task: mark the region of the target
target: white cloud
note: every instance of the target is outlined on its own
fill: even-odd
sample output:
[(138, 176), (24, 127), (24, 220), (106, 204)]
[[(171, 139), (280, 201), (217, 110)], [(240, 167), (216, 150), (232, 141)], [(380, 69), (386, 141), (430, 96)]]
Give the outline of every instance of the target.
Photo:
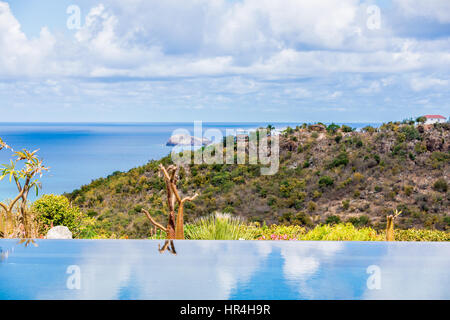
[(439, 21), (441, 23), (450, 23), (450, 1), (446, 0), (429, 0), (425, 1), (409, 0), (395, 0), (395, 4), (397, 4), (402, 12), (407, 16), (416, 17), (423, 17)]
[[(228, 1), (222, 0), (161, 1), (153, 0), (108, 1), (102, 5), (97, 2), (86, 12), (81, 30), (58, 33), (52, 29), (43, 28), (39, 36), (31, 39), (27, 37), (8, 5), (0, 0), (0, 80), (21, 79), (20, 84), (0, 90), (3, 108), (32, 102), (45, 104), (45, 97), (59, 100), (60, 105), (78, 106), (83, 103), (88, 107), (108, 105), (111, 110), (121, 104), (136, 104), (142, 109), (167, 107), (186, 109), (186, 105), (222, 109), (240, 106), (257, 110), (280, 110), (293, 104), (297, 110), (320, 109), (306, 102), (326, 102), (323, 108), (328, 110), (357, 111), (361, 103), (353, 100), (357, 93), (368, 94), (363, 104), (386, 104), (384, 99), (389, 96), (391, 105), (407, 105), (419, 97), (405, 98), (413, 91), (421, 94), (429, 90), (444, 90), (448, 85), (450, 62), (450, 33), (439, 30), (439, 37), (400, 36), (392, 22), (398, 17), (407, 15), (416, 17), (421, 12), (434, 22), (446, 21), (446, 2), (425, 3), (415, 6), (409, 1), (399, 0), (389, 13), (382, 9), (382, 30), (367, 30), (367, 15), (365, 2), (356, 0), (285, 1), (255, 0)], [(432, 105), (442, 105), (447, 96), (429, 98)], [(48, 80), (54, 81), (55, 85), (41, 83)], [(92, 81), (103, 82), (94, 86)]]
[(54, 48), (55, 43), (55, 39), (50, 33), (47, 28), (42, 28), (39, 37), (35, 39), (28, 39), (25, 34), (21, 31), (21, 27), (19, 23), (12, 13), (8, 4), (0, 1), (0, 75), (8, 75), (13, 76), (27, 75), (32, 76), (41, 66), (51, 54)]
[[(288, 0), (284, 2), (264, 0), (246, 0), (241, 2), (211, 1), (197, 0), (190, 5), (177, 2), (141, 1), (134, 0), (131, 4), (115, 1), (106, 6), (102, 4), (94, 6), (87, 14), (84, 25), (74, 34), (75, 42), (68, 38), (55, 38), (45, 27), (37, 39), (28, 40), (6, 3), (0, 2), (0, 46), (2, 53), (0, 74), (22, 74), (24, 69), (33, 76), (49, 75), (95, 77), (165, 77), (223, 75), (247, 75), (264, 77), (309, 76), (324, 76), (332, 72), (384, 72), (415, 71), (427, 68), (439, 68), (450, 64), (449, 41), (423, 41), (393, 37), (389, 28), (376, 35), (361, 31), (365, 24), (363, 5), (356, 0), (335, 1), (325, 0), (312, 2)], [(182, 8), (188, 10), (183, 15)]]
[(437, 87), (448, 86), (450, 81), (431, 77), (417, 77), (412, 79), (411, 79), (410, 83), (411, 87), (414, 91), (422, 91), (430, 88)]

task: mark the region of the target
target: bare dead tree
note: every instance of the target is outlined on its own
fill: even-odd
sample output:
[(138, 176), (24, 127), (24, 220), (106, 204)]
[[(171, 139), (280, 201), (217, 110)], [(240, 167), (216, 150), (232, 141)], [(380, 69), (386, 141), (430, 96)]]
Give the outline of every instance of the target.
[(395, 218), (397, 218), (401, 213), (401, 211), (395, 210), (393, 215), (389, 215), (387, 216), (386, 235), (386, 241), (395, 241), (394, 232), (394, 226)]
[(174, 255), (176, 255), (177, 254), (175, 248), (173, 240), (165, 240), (165, 242), (162, 248), (160, 247), (162, 246), (158, 245), (158, 251), (161, 253), (165, 252), (167, 250)]
[[(168, 222), (166, 227), (155, 221), (147, 210), (143, 209), (142, 210), (153, 225), (163, 231), (167, 233), (167, 239), (184, 239), (184, 205), (186, 201), (193, 201), (198, 196), (197, 192), (193, 197), (186, 197), (182, 199), (179, 194), (176, 186), (178, 179), (177, 170), (177, 166), (171, 165), (166, 169), (161, 163), (159, 167), (163, 176), (166, 185), (167, 201), (169, 211)], [(178, 214), (175, 216), (175, 204), (178, 203)], [(167, 242), (164, 247), (167, 248)]]

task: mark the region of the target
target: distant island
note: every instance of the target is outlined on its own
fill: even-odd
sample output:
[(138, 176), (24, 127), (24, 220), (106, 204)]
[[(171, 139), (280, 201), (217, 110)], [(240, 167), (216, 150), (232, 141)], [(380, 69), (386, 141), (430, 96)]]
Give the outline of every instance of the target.
[(197, 137), (188, 135), (176, 134), (177, 135), (172, 135), (169, 139), (166, 144), (168, 146), (178, 146), (176, 145), (185, 146), (189, 145), (196, 146), (203, 146), (207, 145), (211, 143), (211, 140), (208, 139), (204, 137), (202, 138)]

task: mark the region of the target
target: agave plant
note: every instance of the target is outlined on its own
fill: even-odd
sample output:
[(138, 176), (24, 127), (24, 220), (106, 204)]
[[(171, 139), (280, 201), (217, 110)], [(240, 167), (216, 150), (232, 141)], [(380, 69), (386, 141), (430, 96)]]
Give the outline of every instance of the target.
[(232, 216), (229, 214), (216, 213), (209, 216), (200, 218), (194, 221), (194, 223), (186, 226), (186, 238), (194, 240), (250, 240), (255, 239), (258, 233), (257, 229), (246, 225), (245, 221), (241, 218)]

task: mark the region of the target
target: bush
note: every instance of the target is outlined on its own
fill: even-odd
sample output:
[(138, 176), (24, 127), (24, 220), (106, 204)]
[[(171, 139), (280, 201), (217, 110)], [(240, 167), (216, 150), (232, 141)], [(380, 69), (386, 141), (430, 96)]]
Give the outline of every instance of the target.
[(412, 228), (414, 229), (403, 230), (397, 229), (393, 232), (395, 232), (395, 240), (398, 241), (450, 241), (450, 233), (442, 231), (432, 230), (420, 230)]
[(376, 241), (383, 240), (381, 236), (379, 236), (375, 230), (371, 228), (365, 228), (359, 229), (355, 228), (352, 224), (349, 223), (345, 224), (337, 224), (332, 226), (326, 225), (317, 226), (312, 230), (305, 234), (301, 239), (302, 240), (318, 241), (322, 240), (335, 241)]
[(281, 215), (278, 219), (280, 223), (292, 225), (301, 225), (310, 226), (314, 225), (311, 219), (308, 215), (301, 211), (295, 214), (291, 212), (286, 212)]
[(340, 217), (335, 215), (330, 215), (332, 216), (328, 216), (325, 222), (327, 224), (337, 224), (341, 222)]
[(87, 216), (81, 212), (79, 208), (71, 205), (69, 201), (65, 196), (48, 194), (35, 201), (32, 206), (32, 210), (35, 214), (37, 220), (41, 227), (40, 231), (44, 233), (51, 225), (55, 226), (62, 225), (68, 227), (76, 238), (80, 233), (82, 228), (83, 220), (87, 219)]
[(418, 130), (413, 126), (408, 125), (406, 126), (401, 127), (400, 132), (404, 134), (406, 139), (406, 140), (410, 141), (419, 139), (420, 138), (420, 134)]
[(355, 183), (360, 183), (365, 178), (364, 175), (358, 172), (355, 172), (353, 175), (353, 181), (357, 182)]
[(311, 201), (308, 204), (308, 211), (313, 212), (317, 209), (317, 204), (315, 202)]
[(350, 206), (350, 201), (348, 200), (343, 200), (342, 202), (342, 206), (344, 210), (348, 210)]
[(332, 168), (342, 166), (340, 165), (346, 166), (349, 162), (348, 156), (346, 152), (342, 152), (329, 164), (329, 168)]
[(360, 227), (365, 226), (370, 224), (370, 220), (368, 216), (364, 215), (363, 215), (359, 217), (350, 217), (347, 221), (356, 227)]
[(447, 226), (450, 226), (450, 216), (447, 216), (443, 218), (444, 224), (445, 222)]
[(427, 150), (425, 143), (421, 142), (417, 142), (414, 147), (414, 149), (417, 154), (421, 154), (426, 152)]
[(444, 178), (440, 178), (434, 183), (433, 188), (437, 191), (443, 192), (447, 192), (448, 188), (448, 185)]
[(328, 176), (323, 176), (319, 179), (318, 183), (320, 187), (330, 186), (334, 184), (334, 182), (332, 178)]
[(422, 123), (422, 124), (426, 122), (427, 118), (426, 120), (426, 117), (422, 116), (417, 118), (416, 117), (416, 122), (418, 123)]
[(376, 132), (377, 129), (371, 126), (367, 126), (363, 128), (362, 127), (362, 132), (365, 132), (372, 133)]
[(346, 125), (342, 125), (341, 130), (344, 132), (349, 133), (347, 132), (352, 132), (353, 130), (352, 128)]
[(340, 126), (333, 123), (331, 124), (326, 128), (327, 132), (333, 134), (337, 132), (337, 131), (340, 127)]
[(258, 240), (296, 240), (301, 238), (301, 236), (305, 234), (306, 230), (304, 227), (296, 226), (298, 225), (292, 226), (282, 226), (273, 224), (269, 228), (268, 226), (264, 226), (258, 229), (259, 233), (258, 236)]
[(405, 185), (403, 188), (405, 195), (409, 196), (413, 193), (414, 189), (414, 187), (410, 185)]
[[(269, 227), (265, 226), (258, 229), (259, 235), (258, 240), (300, 240), (321, 241), (325, 240), (332, 241), (385, 241), (385, 231), (378, 233), (370, 227), (358, 228), (349, 223), (345, 224), (339, 223), (332, 225), (323, 225), (317, 226), (313, 229), (307, 232), (304, 228), (296, 226), (281, 226), (273, 225)], [(430, 230), (423, 230), (413, 229), (405, 230), (395, 229), (395, 241), (450, 241), (450, 233), (442, 231)], [(331, 218), (337, 216), (329, 216), (330, 220), (334, 220), (337, 218)]]

